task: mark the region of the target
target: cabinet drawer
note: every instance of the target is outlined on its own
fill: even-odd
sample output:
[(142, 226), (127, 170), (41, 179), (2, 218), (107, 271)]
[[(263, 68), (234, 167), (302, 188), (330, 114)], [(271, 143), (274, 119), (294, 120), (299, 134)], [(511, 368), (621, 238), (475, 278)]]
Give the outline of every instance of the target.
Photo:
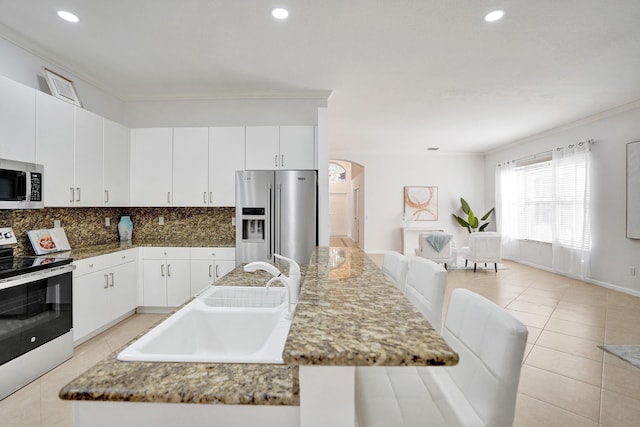
[(187, 260), (190, 259), (190, 251), (188, 247), (183, 248), (177, 247), (145, 247), (143, 250), (144, 255), (144, 259), (183, 259)]
[(138, 249), (134, 248), (94, 257), (88, 258), (82, 260), (74, 261), (76, 268), (74, 271), (74, 277), (78, 277), (87, 274), (109, 268), (125, 263), (137, 260)]
[(228, 260), (235, 260), (235, 247), (196, 247), (191, 249), (191, 259), (200, 260), (209, 260), (213, 259)]

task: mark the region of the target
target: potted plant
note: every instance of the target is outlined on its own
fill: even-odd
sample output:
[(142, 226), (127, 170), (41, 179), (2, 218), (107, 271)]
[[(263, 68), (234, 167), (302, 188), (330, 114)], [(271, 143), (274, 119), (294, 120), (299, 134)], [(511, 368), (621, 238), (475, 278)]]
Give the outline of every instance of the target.
[(466, 220), (460, 216), (453, 214), (453, 216), (461, 226), (467, 229), (469, 233), (477, 231), (484, 231), (486, 227), (491, 223), (487, 222), (481, 225), (480, 226), (480, 221), (486, 221), (489, 216), (494, 212), (495, 208), (490, 209), (486, 214), (479, 219), (474, 213), (464, 198), (460, 198), (461, 206), (462, 210), (467, 216)]

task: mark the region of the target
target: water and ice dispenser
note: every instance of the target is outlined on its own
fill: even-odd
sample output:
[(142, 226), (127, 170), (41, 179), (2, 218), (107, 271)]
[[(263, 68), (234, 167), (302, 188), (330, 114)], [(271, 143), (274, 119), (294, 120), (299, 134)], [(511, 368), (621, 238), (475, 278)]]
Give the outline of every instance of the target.
[(242, 208), (242, 240), (255, 241), (265, 241), (265, 208), (254, 208), (250, 207), (248, 208)]

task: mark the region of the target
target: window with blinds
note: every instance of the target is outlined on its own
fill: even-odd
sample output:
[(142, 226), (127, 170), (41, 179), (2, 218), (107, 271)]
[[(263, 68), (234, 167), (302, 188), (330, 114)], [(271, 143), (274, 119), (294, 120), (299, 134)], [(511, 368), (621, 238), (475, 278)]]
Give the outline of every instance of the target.
[(512, 199), (515, 203), (513, 211), (517, 216), (516, 222), (518, 238), (551, 243), (552, 239), (553, 195), (553, 171), (551, 165), (551, 159), (515, 167), (515, 175), (516, 183), (512, 188), (515, 192)]

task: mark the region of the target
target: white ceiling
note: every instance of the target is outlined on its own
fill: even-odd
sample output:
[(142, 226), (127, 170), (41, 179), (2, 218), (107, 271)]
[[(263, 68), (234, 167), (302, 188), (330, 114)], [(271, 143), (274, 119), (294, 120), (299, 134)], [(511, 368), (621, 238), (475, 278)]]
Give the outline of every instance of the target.
[[(329, 146), (345, 151), (355, 150), (423, 152), (428, 147), (440, 147), (442, 151), (481, 152), (640, 99), (640, 0), (349, 0), (58, 0), (52, 1), (0, 0), (0, 34), (125, 101), (266, 97), (325, 97), (329, 94)], [(269, 16), (273, 6), (287, 6), (291, 18), (281, 23)], [(82, 19), (78, 24), (65, 23), (55, 15), (58, 9), (73, 11)], [(505, 10), (505, 19), (494, 23), (483, 22), (484, 13), (497, 8)]]

